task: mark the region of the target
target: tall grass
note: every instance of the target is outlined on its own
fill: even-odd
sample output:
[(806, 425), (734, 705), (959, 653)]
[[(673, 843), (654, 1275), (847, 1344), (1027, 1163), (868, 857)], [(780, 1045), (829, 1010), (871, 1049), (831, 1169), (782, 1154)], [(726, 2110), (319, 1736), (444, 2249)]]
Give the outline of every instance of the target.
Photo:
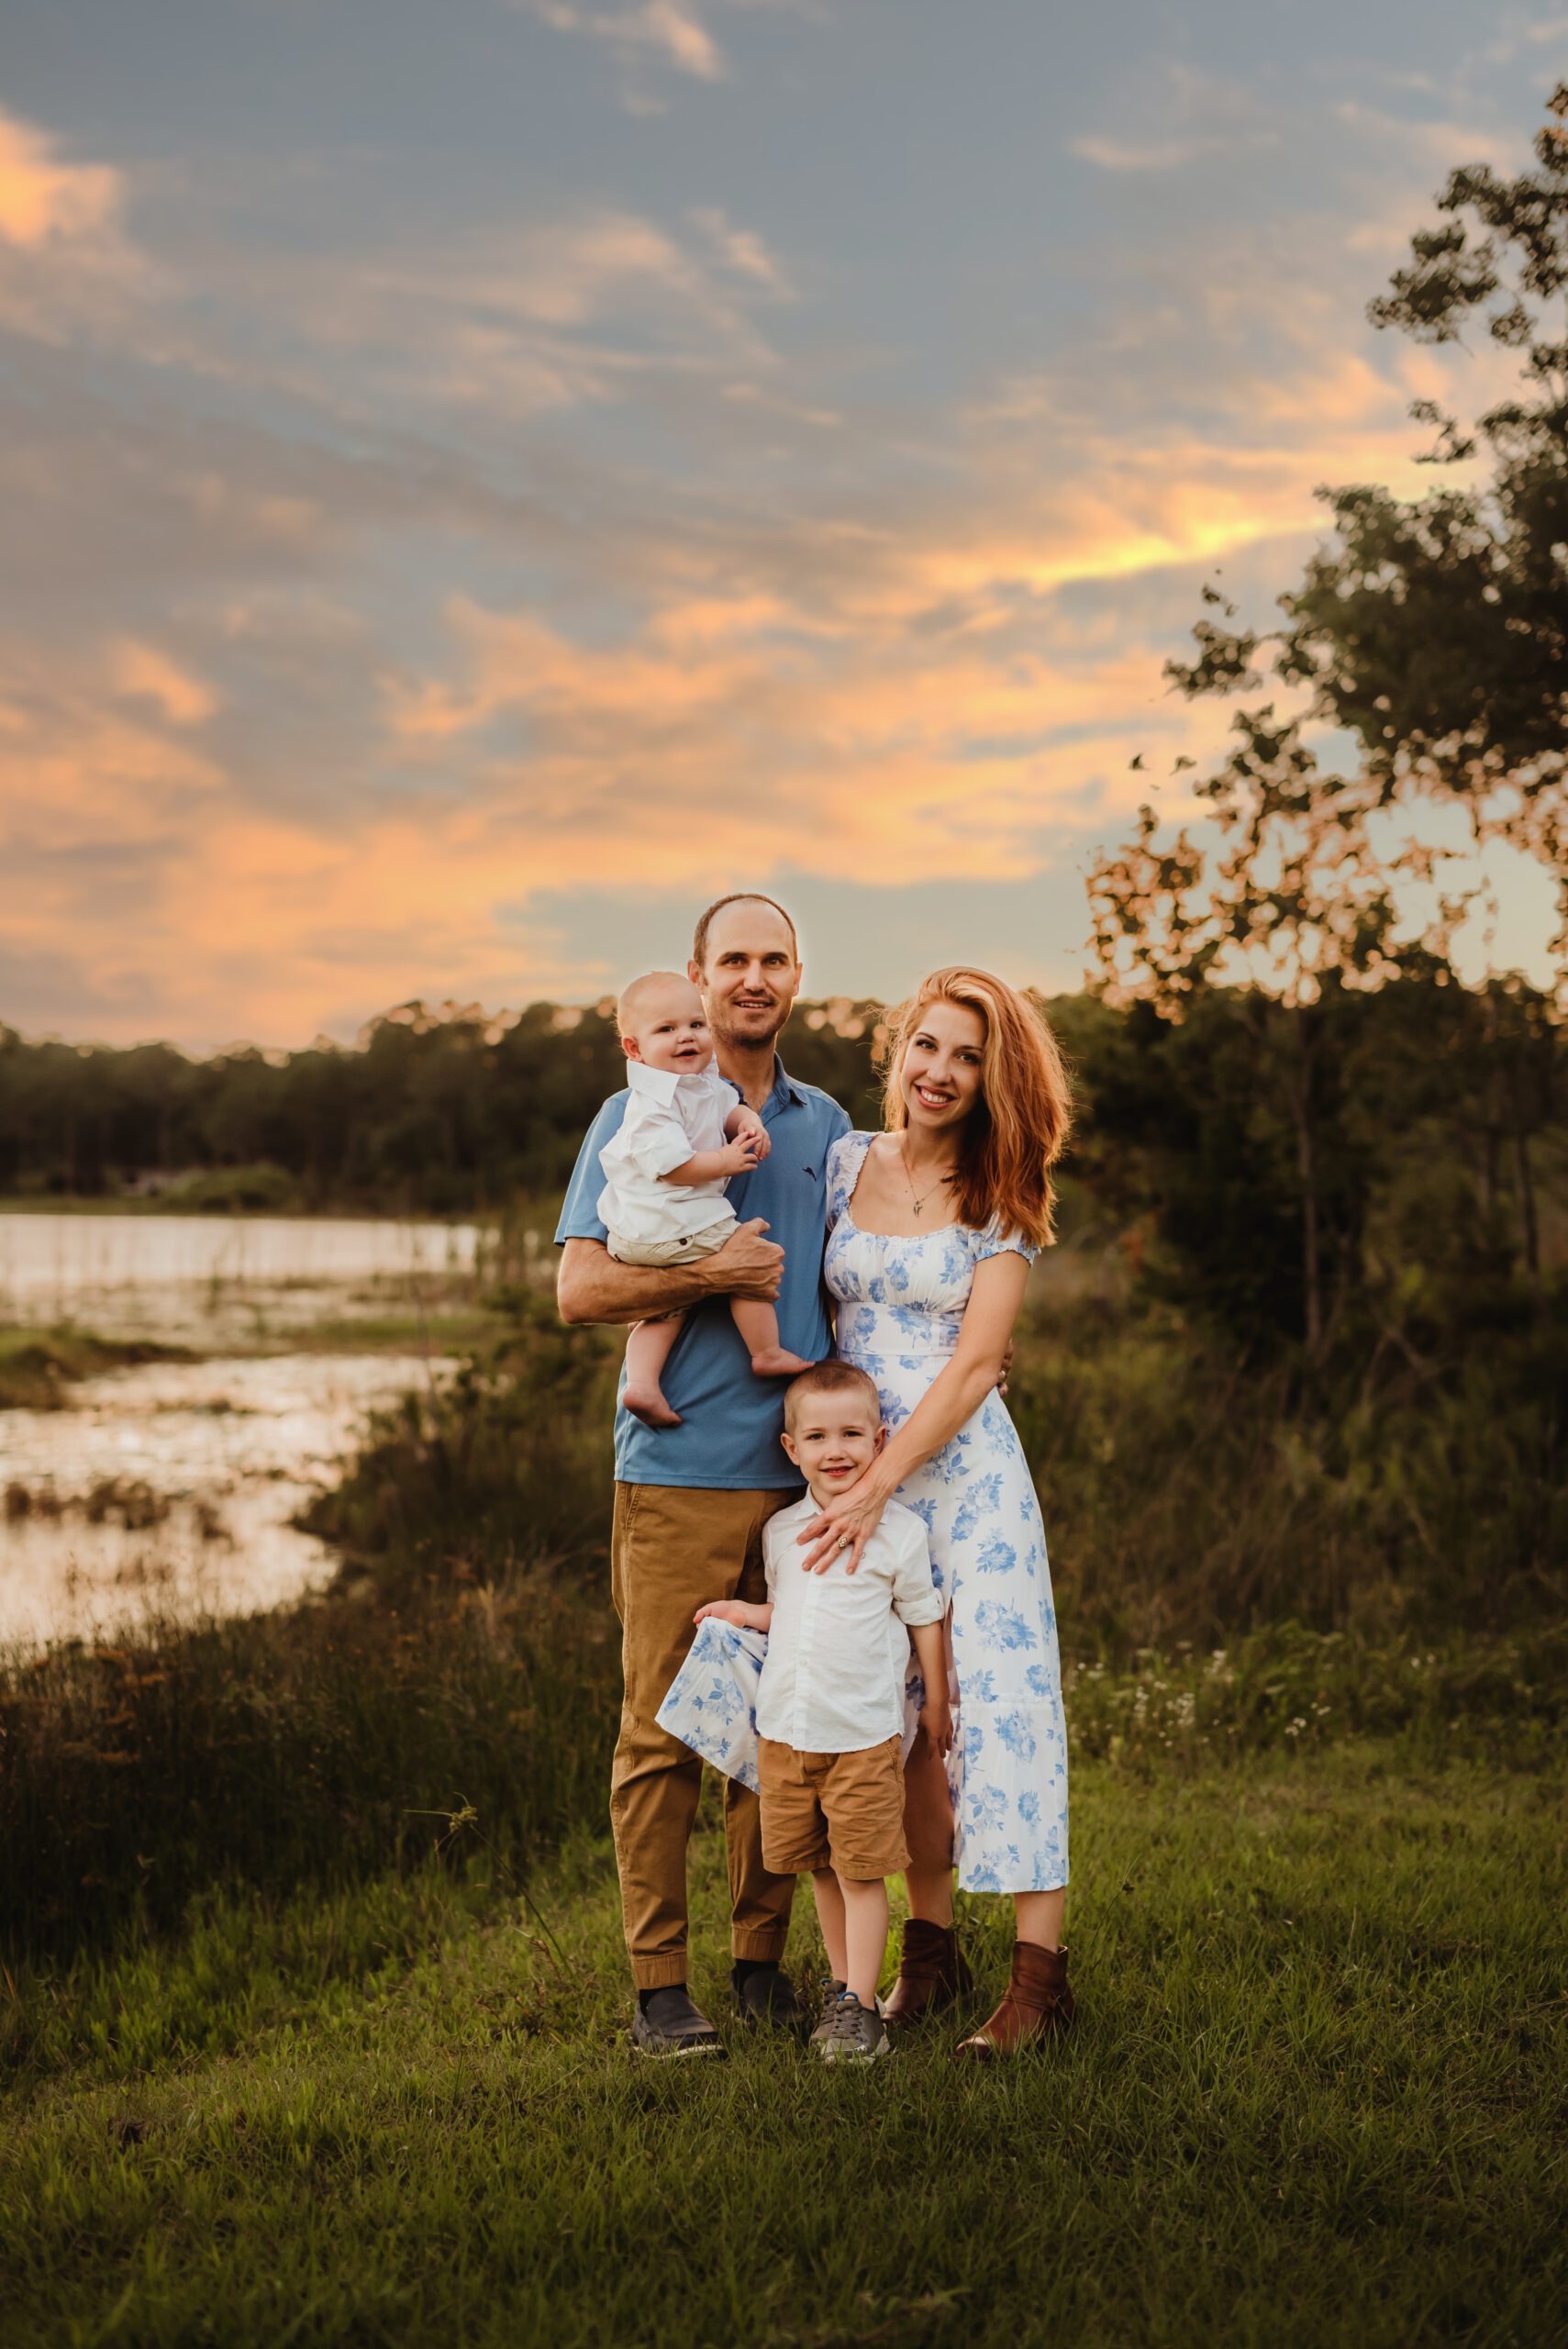
[(1496, 1352), (1482, 1346), (1445, 1373), (1351, 1392), (1333, 1406), (1304, 1395), (1293, 1366), (1249, 1367), (1173, 1317), (1103, 1296), (1053, 1304), (1049, 1288), (1020, 1332), (1007, 1398), (1041, 1492), (1060, 1617), (1073, 1647), (1123, 1660), (1132, 1649), (1177, 1642), (1225, 1647), (1251, 1627), (1292, 1619), (1318, 1629), (1428, 1639), (1559, 1619), (1568, 1605), (1568, 1319), (1559, 1310)]
[[(571, 1565), (522, 1564), (489, 1582), (453, 1564), (395, 1598), (339, 1596), (295, 1612), (219, 1624), (133, 1649), (65, 1648), (0, 1671), (0, 1950), (17, 1958), (187, 1928), (215, 1887), (339, 1889), (431, 1859), (460, 1872), (474, 1860), (501, 1886), (516, 1886), (575, 1822), (603, 1819), (619, 1691), (617, 1632), (602, 1580)], [(1437, 1651), (1282, 1626), (1251, 1633), (1229, 1652), (1148, 1652), (1122, 1669), (1070, 1659), (1065, 1695), (1072, 1753), (1135, 1776), (1173, 1766), (1196, 1776), (1246, 1757), (1308, 1752), (1374, 1733), (1420, 1767), (1466, 1753), (1535, 1770), (1560, 1753), (1568, 1700), (1568, 1634), (1554, 1627), (1509, 1639), (1451, 1641)]]
[(178, 1631), (129, 1649), (64, 1648), (0, 1671), (0, 1943), (12, 1952), (65, 1947), (130, 1927), (162, 1931), (181, 1923), (193, 1898), (223, 1882), (276, 1890), (306, 1882), (339, 1887), (439, 1852), (464, 1861), (481, 1844), (504, 1876), (524, 1873), (534, 1851), (603, 1803), (605, 1761), (617, 1703), (614, 1622), (597, 1590), (586, 1599), (567, 1568), (519, 1566), (500, 1587), (458, 1567), (440, 1585), (371, 1604), (342, 1596), (291, 1612)]

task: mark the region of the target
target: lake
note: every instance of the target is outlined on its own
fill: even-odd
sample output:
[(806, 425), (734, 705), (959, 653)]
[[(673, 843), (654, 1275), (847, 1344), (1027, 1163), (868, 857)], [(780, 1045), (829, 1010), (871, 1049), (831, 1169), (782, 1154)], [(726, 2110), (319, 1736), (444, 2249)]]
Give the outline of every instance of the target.
[(190, 1347), (203, 1357), (118, 1368), (67, 1386), (63, 1408), (0, 1410), (0, 1642), (31, 1649), (62, 1636), (106, 1640), (157, 1618), (187, 1622), (206, 1613), (239, 1614), (295, 1599), (330, 1580), (336, 1555), (288, 1521), (315, 1492), (333, 1480), (373, 1409), (448, 1373), (451, 1364), (422, 1322), (473, 1303), (481, 1232), (477, 1227), (361, 1219), (208, 1218), (129, 1214), (0, 1212), (0, 1322), (60, 1327)]

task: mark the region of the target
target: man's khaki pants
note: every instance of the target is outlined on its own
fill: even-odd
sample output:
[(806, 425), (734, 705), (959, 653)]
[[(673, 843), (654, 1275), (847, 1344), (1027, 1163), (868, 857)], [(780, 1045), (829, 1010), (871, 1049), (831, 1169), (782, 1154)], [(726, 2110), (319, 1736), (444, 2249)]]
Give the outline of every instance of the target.
[[(758, 1604), (767, 1598), (761, 1532), (769, 1517), (798, 1497), (789, 1490), (731, 1491), (617, 1483), (612, 1545), (612, 1598), (623, 1629), (624, 1705), (612, 1769), (611, 1817), (623, 1903), (625, 1934), (635, 1981), (640, 1990), (685, 1981), (687, 1975), (686, 1849), (697, 1806), (703, 1764), (690, 1749), (658, 1726), (654, 1716), (693, 1642), (695, 1610), (706, 1602), (737, 1598)], [(757, 1797), (728, 1777), (724, 1796), (734, 1956), (777, 1962), (784, 1950), (795, 1878), (771, 1873), (762, 1864)]]

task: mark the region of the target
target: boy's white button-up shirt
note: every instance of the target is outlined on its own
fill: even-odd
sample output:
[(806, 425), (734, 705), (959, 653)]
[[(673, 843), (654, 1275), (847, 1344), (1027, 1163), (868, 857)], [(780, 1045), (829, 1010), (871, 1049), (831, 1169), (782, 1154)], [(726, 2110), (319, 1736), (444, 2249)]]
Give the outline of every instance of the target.
[(763, 1534), (768, 1595), (774, 1609), (757, 1696), (757, 1734), (805, 1752), (834, 1753), (864, 1750), (901, 1732), (909, 1643), (906, 1626), (940, 1621), (945, 1605), (933, 1582), (925, 1524), (913, 1510), (890, 1501), (852, 1576), (839, 1555), (822, 1575), (803, 1571), (798, 1536), (820, 1508), (809, 1494), (768, 1520)]
[(626, 1064), (629, 1097), (621, 1127), (599, 1154), (606, 1185), (597, 1201), (597, 1217), (613, 1235), (640, 1243), (682, 1241), (720, 1219), (726, 1208), (723, 1178), (701, 1185), (679, 1185), (660, 1179), (700, 1152), (720, 1149), (725, 1144), (725, 1122), (740, 1103), (740, 1093), (710, 1065), (702, 1073), (684, 1076), (632, 1060)]

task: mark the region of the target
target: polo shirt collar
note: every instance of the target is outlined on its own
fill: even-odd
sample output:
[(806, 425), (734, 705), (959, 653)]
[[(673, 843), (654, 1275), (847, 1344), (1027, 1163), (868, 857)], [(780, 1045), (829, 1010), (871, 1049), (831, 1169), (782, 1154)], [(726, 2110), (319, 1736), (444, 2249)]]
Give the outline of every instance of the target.
[(773, 1086), (770, 1097), (770, 1106), (805, 1107), (805, 1097), (800, 1088), (785, 1071), (779, 1056), (775, 1053)]
[[(806, 1107), (805, 1093), (784, 1070), (781, 1059), (775, 1052), (773, 1085), (763, 1106), (763, 1115), (777, 1112), (787, 1107)], [(632, 1063), (628, 1066), (634, 1069), (642, 1064)], [(713, 1073), (719, 1074), (715, 1063)], [(740, 1088), (737, 1085), (735, 1089), (739, 1095)]]

